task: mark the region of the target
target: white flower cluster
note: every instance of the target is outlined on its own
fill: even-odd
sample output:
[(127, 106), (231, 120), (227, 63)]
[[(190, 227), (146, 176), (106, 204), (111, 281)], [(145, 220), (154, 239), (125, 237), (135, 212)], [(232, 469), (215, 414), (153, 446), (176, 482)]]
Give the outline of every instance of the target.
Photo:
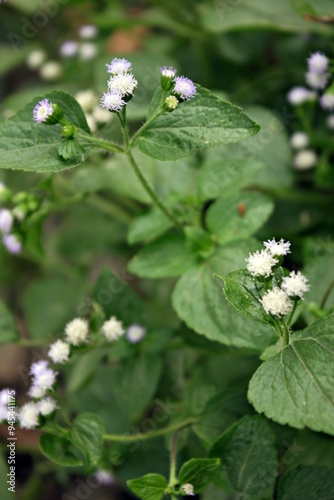
[[(305, 75), (306, 82), (312, 90), (302, 87), (295, 87), (289, 91), (287, 98), (290, 103), (295, 106), (304, 104), (307, 101), (314, 101), (318, 99), (321, 107), (325, 110), (330, 111), (334, 111), (334, 86), (333, 82), (319, 97), (318, 92), (323, 91), (329, 82), (330, 75), (328, 72), (329, 60), (323, 53), (317, 52), (310, 55), (307, 60), (308, 70)], [(318, 157), (315, 151), (309, 148), (309, 137), (303, 132), (295, 132), (291, 137), (290, 142), (292, 147), (295, 151), (295, 155), (293, 160), (293, 164), (296, 170), (301, 171), (306, 171), (315, 167), (318, 161)], [(334, 115), (330, 115), (327, 120), (327, 124), (329, 128), (334, 128)]]
[(78, 346), (85, 343), (87, 339), (89, 331), (89, 326), (87, 320), (80, 318), (75, 318), (65, 326), (65, 333), (66, 341), (59, 339), (51, 345), (49, 350), (48, 355), (54, 363), (60, 363), (62, 364), (67, 362), (71, 354), (71, 346)]
[[(266, 313), (271, 315), (280, 317), (285, 315), (292, 311), (295, 300), (304, 299), (304, 294), (309, 290), (308, 279), (299, 271), (297, 272), (293, 271), (287, 276), (283, 277), (280, 286), (274, 286), (265, 293), (261, 299), (261, 303)], [(274, 267), (280, 263), (280, 258), (290, 253), (290, 242), (285, 242), (282, 238), (279, 242), (274, 239), (264, 242), (265, 249), (256, 252), (252, 254), (246, 259), (248, 271), (255, 277), (263, 277), (268, 278), (273, 275)]]
[(28, 392), (33, 401), (30, 401), (24, 404), (19, 411), (18, 416), (21, 429), (22, 428), (33, 429), (41, 425), (40, 416), (47, 417), (53, 414), (57, 407), (56, 399), (53, 396), (57, 373), (50, 368), (48, 362), (44, 360), (40, 360), (40, 361), (33, 363), (30, 368), (30, 374), (32, 377), (32, 384)]
[(109, 64), (106, 64), (107, 68), (107, 72), (111, 75), (108, 81), (108, 91), (103, 94), (100, 103), (101, 107), (111, 112), (120, 112), (126, 104), (133, 96), (135, 88), (137, 87), (138, 83), (131, 72), (132, 64), (125, 59), (114, 58)]

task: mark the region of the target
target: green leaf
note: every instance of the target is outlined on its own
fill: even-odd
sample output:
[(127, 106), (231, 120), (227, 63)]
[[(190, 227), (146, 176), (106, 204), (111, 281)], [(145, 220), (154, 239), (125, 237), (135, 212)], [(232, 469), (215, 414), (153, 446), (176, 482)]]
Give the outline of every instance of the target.
[(260, 353), (274, 341), (274, 335), (268, 327), (258, 325), (249, 319), (244, 318), (227, 302), (222, 291), (221, 281), (213, 278), (216, 273), (223, 274), (244, 265), (248, 253), (258, 247), (258, 243), (253, 240), (244, 240), (236, 242), (231, 242), (219, 248), (213, 256), (201, 265), (184, 273), (174, 289), (172, 298), (173, 306), (181, 319), (192, 329), (208, 338), (225, 344), (252, 349)]
[(15, 322), (10, 312), (2, 301), (0, 301), (0, 344), (17, 341), (19, 337), (16, 327)]
[(259, 126), (236, 106), (220, 99), (203, 87), (197, 86), (197, 93), (195, 98), (188, 102), (181, 103), (175, 111), (161, 115), (146, 128), (139, 140), (139, 147), (142, 152), (153, 158), (163, 161), (170, 161), (190, 156), (199, 151), (228, 143), (239, 141), (258, 132)]
[(59, 465), (69, 467), (74, 467), (83, 465), (79, 457), (74, 454), (72, 450), (74, 449), (72, 443), (68, 440), (62, 437), (59, 437), (53, 434), (45, 433), (40, 438), (40, 447), (43, 454), (52, 461)]
[(129, 244), (133, 244), (142, 241), (152, 240), (156, 238), (165, 232), (174, 225), (160, 209), (152, 209), (151, 211), (145, 214), (135, 218), (130, 224), (127, 237)]
[(273, 211), (274, 205), (272, 201), (267, 197), (259, 193), (243, 192), (233, 194), (225, 195), (214, 203), (208, 210), (206, 220), (208, 230), (216, 235), (219, 243), (223, 244), (233, 240), (245, 238), (255, 233), (264, 223)]
[(70, 375), (67, 381), (67, 393), (73, 393), (79, 390), (86, 385), (93, 378), (96, 373), (97, 368), (101, 362), (101, 358), (105, 356), (109, 353), (109, 347), (104, 349), (98, 348), (86, 353), (81, 353), (79, 358), (71, 369)]
[(133, 357), (123, 360), (118, 365), (111, 367), (111, 376), (113, 380), (113, 387), (115, 399), (119, 407), (131, 420), (135, 420), (140, 415), (150, 402), (155, 392), (161, 375), (162, 367), (161, 358), (154, 353), (141, 353)]
[(75, 167), (81, 163), (77, 158), (73, 160), (64, 160), (58, 153), (58, 147), (61, 141), (61, 128), (59, 124), (55, 125), (35, 124), (33, 120), (33, 110), (37, 103), (43, 99), (47, 98), (52, 102), (57, 104), (64, 110), (64, 115), (72, 124), (77, 126), (86, 132), (90, 133), (85, 116), (80, 106), (72, 96), (62, 91), (53, 91), (35, 98), (11, 118), (1, 124), (0, 129), (0, 168), (4, 168), (24, 170), (36, 172), (57, 172), (66, 169)]
[(222, 278), (224, 282), (224, 292), (228, 300), (235, 308), (246, 316), (251, 318), (254, 320), (264, 324), (274, 325), (274, 321), (270, 315), (266, 314), (260, 302), (260, 295), (256, 287), (256, 284), (252, 275), (245, 269), (240, 269), (240, 270), (232, 272)]
[(196, 266), (197, 261), (196, 256), (191, 250), (187, 244), (183, 235), (175, 232), (170, 232), (147, 245), (135, 255), (128, 265), (129, 271), (141, 277), (152, 278), (164, 278), (168, 277), (179, 276), (192, 267)]
[(259, 413), (263, 413), (268, 417), (281, 424), (287, 424), (293, 427), (300, 428), (308, 427), (313, 430), (334, 435), (334, 389), (332, 368), (334, 360), (334, 314), (315, 322), (301, 333), (292, 335), (291, 343), (280, 352), (261, 365), (255, 373), (250, 382), (248, 394), (249, 400)]
[(100, 419), (94, 413), (83, 413), (75, 419), (71, 430), (70, 439), (75, 446), (82, 452), (85, 457), (87, 465), (87, 469), (91, 470), (98, 465), (102, 454), (103, 446), (103, 441), (104, 427)]
[(216, 472), (220, 465), (220, 459), (196, 459), (194, 458), (183, 464), (180, 471), (179, 476), (179, 481), (181, 485), (187, 483), (193, 484), (195, 494), (196, 493), (201, 493), (210, 482), (213, 476)]
[(210, 452), (210, 457), (217, 457), (221, 458), (223, 473), (227, 478), (233, 488), (240, 493), (247, 495), (262, 495), (268, 492), (268, 490), (272, 491), (278, 470), (277, 452), (275, 448), (275, 435), (267, 421), (262, 416), (246, 416), (227, 430), (216, 442), (213, 446)]
[(127, 484), (130, 490), (138, 496), (142, 500), (161, 500), (164, 496), (165, 491), (168, 485), (166, 479), (162, 475), (156, 474), (148, 474), (140, 478), (127, 481)]
[(283, 476), (278, 483), (277, 500), (294, 500), (297, 498), (303, 498), (303, 500), (326, 499), (330, 500), (330, 499), (334, 498), (334, 468), (312, 465), (310, 466), (303, 466), (292, 470)]

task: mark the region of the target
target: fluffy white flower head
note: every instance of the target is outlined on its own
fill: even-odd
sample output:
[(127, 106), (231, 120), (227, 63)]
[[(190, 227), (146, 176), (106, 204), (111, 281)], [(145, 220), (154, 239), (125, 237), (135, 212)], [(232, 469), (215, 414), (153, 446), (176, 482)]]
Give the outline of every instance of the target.
[(266, 292), (261, 301), (263, 308), (267, 314), (270, 314), (276, 316), (283, 316), (291, 311), (293, 306), (293, 303), (285, 291), (275, 286), (274, 288)]
[(101, 469), (102, 470), (98, 470), (94, 475), (97, 480), (99, 483), (100, 484), (105, 484), (105, 485), (114, 483), (115, 480), (113, 475), (109, 472)]
[(320, 98), (320, 104), (323, 109), (333, 111), (334, 109), (334, 94), (332, 93), (324, 93)]
[(32, 363), (32, 364), (30, 368), (30, 374), (31, 374), (35, 377), (39, 376), (42, 373), (46, 371), (49, 367), (48, 361), (44, 360), (42, 360)]
[(1, 406), (0, 404), (0, 422), (5, 421), (7, 420), (8, 416), (8, 411), (6, 406)]
[(322, 73), (327, 71), (329, 61), (327, 57), (322, 53), (318, 52), (311, 54), (307, 61), (308, 63), (308, 67), (310, 72), (315, 73)]
[(330, 129), (334, 129), (334, 114), (332, 114), (327, 117), (327, 125)]
[(28, 395), (34, 399), (38, 399), (42, 398), (45, 394), (45, 390), (39, 386), (34, 384), (29, 388)]
[(85, 42), (80, 45), (79, 50), (79, 55), (82, 61), (83, 60), (90, 60), (94, 58), (96, 56), (97, 52), (97, 48), (95, 44), (89, 42)]
[(298, 297), (303, 300), (304, 293), (310, 290), (308, 280), (299, 270), (296, 274), (293, 270), (289, 276), (283, 278), (281, 287), (286, 293), (290, 297)]
[(129, 342), (134, 344), (139, 342), (145, 337), (146, 333), (146, 329), (143, 327), (139, 325), (133, 324), (128, 328), (126, 333), (126, 337), (129, 341)]
[(109, 111), (117, 112), (121, 111), (123, 107), (126, 103), (123, 98), (123, 96), (121, 92), (113, 90), (108, 92), (103, 93), (100, 103), (101, 107), (108, 110)]
[(293, 105), (299, 105), (309, 100), (315, 99), (316, 98), (316, 94), (308, 89), (304, 87), (293, 87), (289, 92), (287, 96), (288, 102)]
[(261, 250), (259, 253), (258, 249), (255, 253), (250, 253), (248, 258), (246, 259), (248, 271), (254, 276), (262, 276), (269, 277), (272, 273), (272, 267), (278, 263), (278, 260), (273, 257), (269, 251), (265, 250)]
[(116, 316), (112, 316), (108, 321), (104, 322), (101, 329), (107, 340), (111, 341), (115, 341), (119, 339), (125, 332), (121, 321), (117, 320)]
[(52, 388), (56, 380), (56, 374), (52, 369), (48, 368), (36, 376), (34, 380), (33, 385), (42, 389), (45, 391)]
[(81, 318), (75, 318), (65, 326), (65, 334), (67, 342), (75, 346), (79, 345), (85, 342), (89, 331), (88, 322)]
[(194, 488), (192, 484), (190, 483), (186, 483), (181, 486), (182, 491), (187, 495), (190, 496), (194, 496)]
[(46, 54), (44, 51), (40, 50), (35, 50), (30, 53), (27, 58), (27, 64), (30, 69), (35, 69), (39, 68), (46, 58)]
[(134, 77), (131, 73), (119, 73), (109, 78), (108, 84), (108, 88), (110, 92), (119, 92), (123, 97), (133, 95), (134, 91), (138, 84), (137, 80)]
[(54, 61), (49, 61), (44, 64), (40, 69), (40, 74), (41, 78), (47, 81), (52, 81), (56, 80), (60, 78), (62, 74), (62, 67), (58, 62)]
[(312, 150), (308, 149), (304, 149), (306, 150), (299, 151), (295, 156), (293, 161), (295, 169), (301, 171), (308, 170), (312, 168), (316, 165), (317, 161), (317, 157), (316, 153)]
[(8, 252), (15, 255), (20, 253), (22, 249), (22, 244), (21, 242), (15, 234), (5, 234), (3, 237), (3, 243), (6, 248)]
[(41, 415), (46, 416), (51, 414), (57, 407), (56, 400), (50, 397), (46, 397), (41, 400), (38, 404), (38, 408)]
[(123, 58), (122, 59), (118, 58), (114, 58), (109, 64), (106, 64), (107, 70), (107, 72), (114, 75), (122, 73), (126, 73), (130, 71), (132, 66), (132, 63), (127, 60)]
[(290, 247), (291, 245), (289, 241), (285, 242), (282, 238), (277, 243), (274, 237), (272, 240), (269, 240), (263, 243), (265, 247), (270, 253), (273, 256), (282, 256), (286, 255), (291, 252), (290, 251)]
[(96, 37), (98, 32), (96, 26), (92, 25), (83, 25), (85, 26), (81, 26), (79, 30), (79, 37), (82, 39), (88, 39)]
[(55, 363), (64, 363), (69, 360), (70, 350), (69, 344), (61, 340), (57, 340), (56, 342), (51, 345), (49, 350), (48, 355), (52, 360)]
[(307, 72), (305, 75), (306, 81), (311, 88), (316, 89), (323, 89), (327, 84), (329, 78), (329, 74), (327, 73), (319, 73)]
[(6, 388), (0, 391), (0, 405), (2, 406), (6, 406), (7, 408), (8, 402), (8, 398), (10, 390), (9, 388)]
[(29, 402), (29, 403), (24, 404), (19, 413), (19, 418), (20, 426), (21, 428), (32, 429), (38, 426), (39, 422), (39, 409), (37, 404), (33, 402)]
[(10, 210), (6, 209), (1, 209), (0, 212), (0, 231), (6, 234), (7, 234), (11, 231), (13, 224), (13, 216)]
[(59, 51), (61, 56), (67, 58), (75, 56), (78, 52), (78, 47), (79, 47), (77, 42), (73, 40), (66, 40), (61, 46)]
[(292, 148), (295, 149), (302, 149), (308, 146), (309, 142), (309, 137), (306, 133), (297, 131), (293, 133), (290, 139), (290, 143)]

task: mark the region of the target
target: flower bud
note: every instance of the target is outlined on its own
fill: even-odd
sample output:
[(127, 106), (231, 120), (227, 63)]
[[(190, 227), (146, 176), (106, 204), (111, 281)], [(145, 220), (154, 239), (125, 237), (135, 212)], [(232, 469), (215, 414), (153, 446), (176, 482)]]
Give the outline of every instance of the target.
[(179, 100), (174, 96), (170, 96), (166, 98), (164, 102), (164, 108), (167, 109), (165, 110), (170, 112), (174, 110), (175, 110), (179, 103)]

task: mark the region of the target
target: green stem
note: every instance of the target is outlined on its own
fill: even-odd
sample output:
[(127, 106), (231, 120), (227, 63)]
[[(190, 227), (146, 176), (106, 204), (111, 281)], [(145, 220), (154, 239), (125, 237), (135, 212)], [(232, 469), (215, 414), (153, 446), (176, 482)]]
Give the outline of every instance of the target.
[(278, 320), (276, 321), (275, 322), (275, 329), (277, 333), (283, 340), (285, 345), (288, 345), (290, 342), (290, 338), (289, 329), (284, 320)]
[(269, 189), (265, 188), (260, 191), (276, 199), (284, 199), (308, 203), (323, 205), (331, 203), (332, 199), (332, 192), (326, 192), (322, 193), (306, 192), (297, 191), (286, 189)]
[(125, 152), (128, 148), (129, 144), (129, 137), (127, 121), (126, 116), (126, 106), (124, 106), (122, 110), (118, 115), (121, 124), (123, 135), (124, 142), (124, 146)]
[(18, 342), (13, 342), (16, 344), (25, 347), (40, 347), (48, 344), (50, 342), (46, 339), (42, 339), (44, 340), (38, 339), (29, 339), (21, 338), (16, 341)]
[(88, 134), (83, 133), (79, 131), (77, 131), (76, 136), (77, 137), (82, 139), (92, 144), (96, 147), (102, 148), (117, 153), (124, 153), (124, 149), (116, 144), (112, 143), (112, 142), (97, 138)]
[(161, 210), (166, 216), (168, 218), (172, 221), (174, 225), (182, 229), (183, 228), (183, 224), (170, 212), (168, 208), (164, 205), (148, 183), (142, 173), (131, 152), (128, 150), (126, 154), (132, 167), (133, 167), (134, 171), (142, 185), (154, 202)]
[(170, 449), (170, 467), (169, 484), (168, 486), (172, 488), (176, 485), (178, 484), (178, 480), (176, 472), (177, 464), (177, 438), (179, 430), (177, 430), (173, 435), (172, 437)]
[(287, 321), (287, 327), (289, 327), (289, 325), (290, 325), (295, 311), (297, 307), (298, 301), (299, 300), (295, 300), (294, 303), (293, 308)]
[(153, 431), (146, 433), (128, 434), (130, 435), (122, 434), (124, 435), (110, 434), (104, 434), (103, 438), (105, 441), (124, 442), (129, 442), (144, 441), (148, 439), (152, 439), (158, 437), (171, 433), (191, 425), (195, 422), (195, 418), (190, 418), (184, 421), (172, 424), (164, 428)]
[[(164, 111), (162, 104), (158, 109), (137, 131), (133, 136), (131, 139), (129, 144), (130, 148), (133, 148), (138, 142), (141, 136), (144, 131), (150, 124), (153, 121)], [(165, 96), (167, 94), (164, 94), (164, 98)]]

